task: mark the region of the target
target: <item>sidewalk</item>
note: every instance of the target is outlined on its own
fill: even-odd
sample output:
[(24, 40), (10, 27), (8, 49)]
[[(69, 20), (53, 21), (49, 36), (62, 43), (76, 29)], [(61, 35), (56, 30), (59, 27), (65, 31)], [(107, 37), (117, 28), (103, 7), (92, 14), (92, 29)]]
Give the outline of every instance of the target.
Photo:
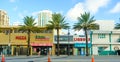
[[(10, 60), (11, 59), (24, 59), (37, 58), (47, 58), (49, 56), (45, 55), (47, 56), (40, 55), (42, 56), (35, 55), (29, 56), (24, 55), (21, 55), (17, 56), (5, 56), (5, 58)], [(91, 58), (91, 56), (79, 56), (69, 55), (71, 56), (66, 55), (62, 55), (58, 56), (54, 55), (49, 57), (54, 59), (58, 59), (62, 58), (60, 59), (65, 58), (69, 58), (67, 57), (72, 58)], [(120, 57), (115, 55), (113, 56), (109, 56), (111, 55), (107, 56), (93, 56), (96, 57), (100, 57), (98, 58), (107, 57)], [(2, 57), (1, 55), (0, 58)]]
[[(24, 59), (37, 58), (41, 58), (46, 56), (44, 56), (32, 55), (32, 56), (20, 55), (18, 56), (5, 56), (5, 59), (9, 60), (16, 59)], [(1, 56), (0, 56), (1, 59), (3, 57)]]

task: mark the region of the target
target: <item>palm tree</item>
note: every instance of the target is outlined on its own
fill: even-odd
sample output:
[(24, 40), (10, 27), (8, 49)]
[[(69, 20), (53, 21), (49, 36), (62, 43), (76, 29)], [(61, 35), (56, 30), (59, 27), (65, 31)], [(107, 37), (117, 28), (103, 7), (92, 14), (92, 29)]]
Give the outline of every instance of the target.
[(88, 30), (93, 29), (99, 29), (99, 27), (95, 22), (94, 24), (95, 21), (94, 16), (90, 17), (90, 13), (86, 13), (86, 11), (83, 15), (82, 13), (80, 17), (78, 17), (78, 22), (73, 25), (73, 29), (78, 30), (79, 30), (83, 29), (85, 33), (86, 43), (86, 56), (88, 56), (89, 55), (88, 50), (88, 32), (87, 34)]
[(115, 25), (115, 29), (120, 29), (120, 23), (116, 23)]
[(30, 54), (30, 33), (36, 30), (37, 28), (35, 25), (37, 24), (33, 22), (36, 20), (31, 16), (32, 17), (27, 16), (25, 17), (24, 17), (23, 21), (24, 19), (24, 25), (19, 28), (19, 31), (26, 32), (28, 36), (27, 41), (27, 56), (31, 55)]
[(52, 14), (52, 20), (48, 21), (50, 23), (46, 25), (47, 27), (47, 29), (53, 29), (57, 30), (57, 56), (59, 56), (59, 30), (62, 29), (67, 29), (69, 27), (68, 24), (67, 22), (66, 24), (65, 18), (66, 17), (64, 17), (59, 13), (56, 13)]
[[(114, 28), (116, 29), (120, 29), (120, 23), (116, 23)], [(117, 41), (120, 42), (120, 38), (119, 37)], [(120, 21), (120, 18), (119, 19)]]

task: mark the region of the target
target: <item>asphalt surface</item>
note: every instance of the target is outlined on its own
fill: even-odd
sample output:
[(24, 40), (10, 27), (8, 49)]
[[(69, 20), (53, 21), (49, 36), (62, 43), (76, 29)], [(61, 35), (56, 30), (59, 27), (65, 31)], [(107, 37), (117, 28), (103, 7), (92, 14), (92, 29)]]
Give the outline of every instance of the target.
[[(26, 56), (5, 56), (5, 62), (48, 62), (48, 56), (28, 56), (30, 57)], [(53, 62), (91, 62), (92, 56), (86, 56), (88, 57), (84, 56), (50, 56), (50, 61)], [(94, 61), (97, 62), (120, 62), (120, 56), (94, 56)], [(2, 58), (1, 56), (0, 58)]]

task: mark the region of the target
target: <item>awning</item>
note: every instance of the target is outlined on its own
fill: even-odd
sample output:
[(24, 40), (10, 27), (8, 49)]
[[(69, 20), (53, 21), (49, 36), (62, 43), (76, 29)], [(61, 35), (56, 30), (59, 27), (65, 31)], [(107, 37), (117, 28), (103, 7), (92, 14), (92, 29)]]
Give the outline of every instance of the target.
[(31, 43), (31, 46), (53, 46), (53, 44), (51, 43), (42, 43), (44, 44), (38, 43)]
[[(84, 43), (76, 43), (75, 42), (74, 47), (86, 47), (86, 44)], [(91, 43), (88, 43), (88, 47), (91, 47)]]

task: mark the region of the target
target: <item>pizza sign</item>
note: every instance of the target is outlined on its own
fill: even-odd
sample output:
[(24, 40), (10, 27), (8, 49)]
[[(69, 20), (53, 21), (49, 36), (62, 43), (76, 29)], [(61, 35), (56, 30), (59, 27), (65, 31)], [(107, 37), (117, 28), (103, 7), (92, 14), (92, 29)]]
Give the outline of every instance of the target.
[(19, 40), (26, 40), (26, 36), (16, 36), (16, 39)]

